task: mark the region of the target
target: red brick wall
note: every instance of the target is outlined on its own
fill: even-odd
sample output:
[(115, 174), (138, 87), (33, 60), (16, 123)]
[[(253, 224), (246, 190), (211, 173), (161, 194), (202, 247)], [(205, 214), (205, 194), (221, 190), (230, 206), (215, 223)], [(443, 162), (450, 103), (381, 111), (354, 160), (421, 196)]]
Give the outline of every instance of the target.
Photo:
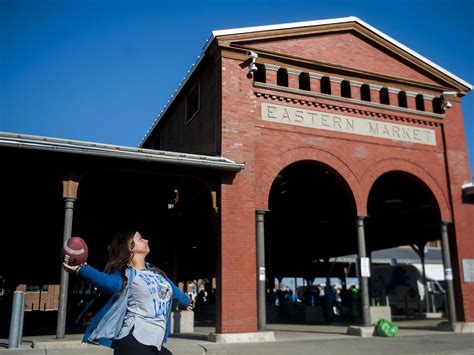
[(257, 330), (256, 259), (255, 218), (255, 170), (254, 166), (255, 148), (255, 138), (254, 117), (256, 113), (254, 105), (253, 92), (250, 80), (246, 77), (248, 70), (240, 68), (237, 63), (223, 58), (222, 66), (222, 155), (230, 159), (240, 162), (245, 162), (246, 168), (237, 175), (232, 185), (222, 185), (221, 196), (221, 253), (222, 263), (220, 272), (221, 276), (221, 296), (222, 318), (218, 325), (218, 331), (223, 333), (236, 332), (251, 332)]
[[(383, 108), (365, 107), (352, 103), (340, 102), (254, 87), (251, 81), (246, 77), (247, 71), (239, 66), (241, 61), (223, 58), (222, 96), (222, 155), (246, 164), (246, 168), (238, 174), (233, 185), (222, 186), (222, 321), (220, 331), (225, 332), (251, 331), (256, 329), (255, 208), (267, 208), (270, 188), (277, 174), (291, 163), (302, 160), (316, 160), (329, 165), (341, 175), (352, 190), (357, 208), (357, 213), (363, 215), (367, 213), (368, 194), (375, 180), (386, 172), (395, 170), (403, 171), (416, 176), (428, 186), (438, 202), (442, 220), (449, 221), (453, 218), (451, 214), (451, 198), (453, 202), (457, 242), (452, 244), (452, 248), (463, 257), (473, 258), (474, 245), (467, 235), (473, 231), (466, 216), (473, 208), (460, 203), (461, 181), (470, 180), (460, 111), (454, 106), (445, 119), (422, 116), (416, 114), (390, 111)], [(436, 133), (437, 146), (408, 143), (262, 121), (260, 109), (263, 102), (327, 112), (334, 112), (349, 116), (434, 129)], [(472, 306), (474, 299), (472, 286), (461, 284), (458, 276), (456, 283), (458, 299), (462, 301), (466, 320), (473, 320)], [(446, 172), (443, 127), (447, 134), (449, 181)], [(396, 72), (390, 73), (399, 76), (407, 69), (401, 64)]]
[(469, 167), (462, 115), (460, 102), (456, 100), (449, 100), (454, 105), (447, 112), (445, 121), (444, 132), (446, 148), (446, 158), (449, 169), (449, 184), (452, 202), (453, 218), (454, 224), (450, 231), (450, 245), (452, 258), (455, 288), (456, 288), (456, 297), (458, 309), (458, 315), (461, 320), (474, 322), (474, 283), (465, 283), (462, 267), (462, 259), (474, 259), (474, 205), (466, 204), (462, 202), (462, 192), (461, 188), (462, 184), (471, 181), (471, 174)]
[(407, 63), (402, 63), (399, 58), (376, 47), (367, 40), (353, 33), (337, 33), (339, 34), (320, 35), (315, 37), (301, 38), (294, 38), (282, 40), (277, 40), (252, 45), (253, 47), (272, 51), (293, 56), (298, 56), (312, 60), (334, 64), (357, 69), (373, 73), (377, 73), (385, 75), (419, 81), (431, 84), (436, 84), (433, 80), (422, 74), (416, 70)]

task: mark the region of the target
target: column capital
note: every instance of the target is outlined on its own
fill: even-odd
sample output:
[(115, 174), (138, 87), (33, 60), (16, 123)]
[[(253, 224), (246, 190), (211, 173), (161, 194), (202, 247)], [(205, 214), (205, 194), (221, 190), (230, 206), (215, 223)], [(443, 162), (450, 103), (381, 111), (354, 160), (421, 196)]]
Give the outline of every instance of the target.
[(63, 183), (63, 198), (76, 199), (77, 197), (77, 193), (79, 182), (74, 180), (65, 180), (61, 183)]
[(355, 217), (359, 220), (363, 220), (369, 217), (368, 215), (358, 215)]
[(254, 211), (256, 211), (256, 214), (265, 214), (270, 211), (267, 209), (262, 209), (258, 208)]

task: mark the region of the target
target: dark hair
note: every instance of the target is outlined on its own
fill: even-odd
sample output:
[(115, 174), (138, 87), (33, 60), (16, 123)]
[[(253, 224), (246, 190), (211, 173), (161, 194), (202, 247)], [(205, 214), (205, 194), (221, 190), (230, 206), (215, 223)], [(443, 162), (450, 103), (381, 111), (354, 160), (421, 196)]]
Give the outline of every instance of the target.
[(127, 279), (125, 276), (125, 270), (132, 257), (132, 252), (129, 250), (134, 247), (134, 243), (133, 238), (137, 230), (133, 228), (129, 228), (120, 231), (115, 234), (108, 248), (109, 256), (107, 263), (104, 269), (104, 272), (111, 274), (119, 271), (122, 281), (122, 288), (117, 297), (121, 295), (127, 284)]

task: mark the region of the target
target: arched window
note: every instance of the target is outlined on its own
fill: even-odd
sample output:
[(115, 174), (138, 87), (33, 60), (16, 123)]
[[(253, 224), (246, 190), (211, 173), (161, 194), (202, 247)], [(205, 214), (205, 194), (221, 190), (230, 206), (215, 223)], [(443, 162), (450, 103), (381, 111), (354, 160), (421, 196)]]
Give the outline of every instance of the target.
[(419, 94), (418, 94), (415, 99), (416, 103), (416, 109), (421, 111), (425, 111), (425, 108), (423, 95)]
[(321, 78), (321, 93), (331, 95), (331, 85), (329, 77), (325, 76)]
[(257, 82), (266, 83), (266, 73), (265, 66), (262, 64), (256, 64), (257, 68), (257, 70), (254, 74), (254, 81)]
[(341, 83), (341, 95), (342, 97), (351, 98), (351, 86), (349, 81), (345, 80), (344, 79)]
[(389, 93), (388, 88), (382, 88), (380, 91), (380, 103), (383, 104), (388, 105), (390, 104)]
[(280, 86), (288, 87), (288, 73), (286, 69), (282, 68), (280, 68), (277, 72), (277, 85)]
[(305, 72), (302, 72), (299, 76), (299, 89), (303, 90), (310, 91), (310, 81), (309, 74)]
[(407, 108), (407, 101), (406, 92), (402, 91), (401, 90), (398, 94), (398, 106), (403, 108)]
[(368, 84), (363, 84), (361, 87), (361, 100), (366, 101), (371, 101), (370, 88)]
[(433, 99), (432, 103), (433, 113), (442, 114), (444, 111), (442, 107), (442, 99), (438, 97), (437, 97)]

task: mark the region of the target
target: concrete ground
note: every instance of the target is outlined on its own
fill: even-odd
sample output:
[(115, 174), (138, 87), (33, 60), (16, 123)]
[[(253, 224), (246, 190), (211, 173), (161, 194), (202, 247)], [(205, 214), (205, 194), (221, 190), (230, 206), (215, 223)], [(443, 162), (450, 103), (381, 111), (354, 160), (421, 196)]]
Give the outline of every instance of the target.
[[(346, 335), (347, 325), (268, 324), (267, 330), (274, 331), (276, 342), (256, 343), (219, 344), (207, 341), (207, 334), (215, 330), (211, 328), (201, 327), (195, 329), (195, 333), (191, 334), (176, 335), (170, 338), (166, 346), (176, 355), (184, 354), (188, 355), (215, 354), (223, 355), (244, 354), (269, 354), (273, 355), (294, 354), (378, 354), (474, 354), (474, 334), (459, 334), (434, 330), (438, 321), (423, 320), (417, 321), (412, 321), (406, 322), (402, 321), (396, 322), (400, 329), (399, 336), (392, 338), (384, 338), (380, 337), (362, 338)], [(80, 344), (81, 334), (68, 335), (64, 341), (57, 341), (52, 336), (24, 337), (21, 349), (14, 350), (6, 350), (7, 341), (0, 339), (0, 354), (36, 354), (59, 355), (112, 354), (111, 349), (84, 344)]]

